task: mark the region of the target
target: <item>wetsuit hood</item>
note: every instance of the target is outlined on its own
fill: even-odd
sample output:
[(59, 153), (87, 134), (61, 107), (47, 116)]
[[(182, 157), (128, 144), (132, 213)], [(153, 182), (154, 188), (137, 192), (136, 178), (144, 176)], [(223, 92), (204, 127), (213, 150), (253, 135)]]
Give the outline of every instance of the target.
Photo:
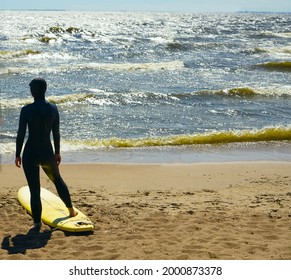
[(35, 100), (40, 100), (45, 98), (45, 93), (47, 89), (47, 85), (46, 81), (42, 78), (36, 78), (32, 80), (29, 85), (30, 87), (31, 93)]

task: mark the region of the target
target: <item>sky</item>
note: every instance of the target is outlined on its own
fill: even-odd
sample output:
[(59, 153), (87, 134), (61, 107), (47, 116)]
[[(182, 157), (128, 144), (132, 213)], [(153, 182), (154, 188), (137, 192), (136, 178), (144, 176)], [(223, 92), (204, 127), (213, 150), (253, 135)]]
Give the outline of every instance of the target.
[(0, 4), (0, 10), (27, 9), (53, 9), (76, 10), (113, 11), (146, 11), (197, 12), (226, 12), (249, 11), (281, 12), (291, 12), (291, 0), (142, 0), (79, 0), (49, 0), (45, 1), (35, 0), (14, 0), (4, 1), (2, 0)]

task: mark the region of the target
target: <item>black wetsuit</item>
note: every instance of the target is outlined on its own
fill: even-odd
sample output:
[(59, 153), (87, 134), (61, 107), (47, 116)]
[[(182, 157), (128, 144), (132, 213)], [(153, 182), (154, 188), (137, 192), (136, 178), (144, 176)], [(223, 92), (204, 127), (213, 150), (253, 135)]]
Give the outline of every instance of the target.
[[(61, 177), (56, 160), (55, 155), (60, 153), (59, 114), (56, 105), (50, 103), (43, 98), (23, 107), (20, 114), (19, 125), (16, 142), (16, 157), (20, 157), (21, 152), (26, 132), (26, 128), (28, 124), (29, 136), (24, 148), (22, 160), (24, 172), (27, 179), (31, 195), (31, 203), (32, 215), (35, 223), (39, 223), (41, 220), (41, 215), (42, 207), (40, 197), (40, 183), (39, 166), (41, 166), (46, 174), (55, 185), (58, 193), (60, 197), (68, 208), (72, 207), (70, 195), (67, 186)], [(51, 131), (53, 133), (54, 147), (55, 152), (54, 153), (50, 138)]]

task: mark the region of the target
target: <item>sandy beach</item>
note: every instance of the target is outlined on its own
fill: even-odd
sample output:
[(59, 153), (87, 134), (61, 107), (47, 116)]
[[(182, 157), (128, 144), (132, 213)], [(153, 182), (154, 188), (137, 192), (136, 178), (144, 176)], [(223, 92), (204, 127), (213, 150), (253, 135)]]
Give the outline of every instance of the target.
[[(0, 234), (1, 242), (0, 259), (4, 260), (67, 259), (118, 260), (149, 259), (153, 260), (182, 259), (256, 260), (291, 259), (291, 162), (236, 162), (232, 163), (157, 164), (64, 164), (60, 166), (62, 175), (69, 187), (75, 206), (87, 214), (95, 225), (94, 233), (87, 234), (75, 234), (54, 230), (44, 224), (39, 234), (30, 233), (32, 219), (17, 202), (17, 192), (20, 187), (27, 184), (22, 170), (8, 164), (1, 165), (0, 178), (0, 207), (2, 215), (0, 222)], [(41, 185), (55, 192), (54, 187), (41, 172)]]

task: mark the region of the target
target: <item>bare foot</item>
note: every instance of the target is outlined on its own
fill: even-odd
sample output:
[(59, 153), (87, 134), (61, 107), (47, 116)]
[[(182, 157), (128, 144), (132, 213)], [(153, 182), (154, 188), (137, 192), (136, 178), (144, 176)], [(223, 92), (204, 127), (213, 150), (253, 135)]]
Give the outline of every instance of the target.
[(73, 209), (75, 208), (68, 208), (70, 216), (73, 217), (77, 216), (78, 214), (78, 212)]

